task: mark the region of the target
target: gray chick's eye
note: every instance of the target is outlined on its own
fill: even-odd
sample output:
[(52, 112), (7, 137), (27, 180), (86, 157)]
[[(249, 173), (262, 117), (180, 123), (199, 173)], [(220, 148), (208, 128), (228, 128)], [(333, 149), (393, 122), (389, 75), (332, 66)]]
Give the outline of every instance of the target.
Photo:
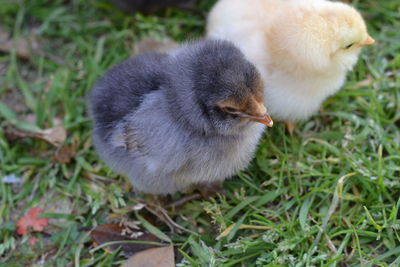
[(347, 49), (351, 48), (354, 44), (355, 43), (353, 43), (352, 43), (348, 45), (344, 48)]
[(222, 110), (228, 113), (236, 113), (239, 111), (234, 108), (230, 107), (225, 107), (221, 109), (224, 109)]

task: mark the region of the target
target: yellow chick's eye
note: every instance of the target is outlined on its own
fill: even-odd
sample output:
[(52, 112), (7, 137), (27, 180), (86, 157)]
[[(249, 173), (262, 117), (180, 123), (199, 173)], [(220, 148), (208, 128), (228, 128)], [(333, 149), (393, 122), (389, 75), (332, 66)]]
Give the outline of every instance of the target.
[(353, 43), (352, 43), (348, 45), (344, 48), (347, 49), (351, 48), (354, 44), (355, 43)]

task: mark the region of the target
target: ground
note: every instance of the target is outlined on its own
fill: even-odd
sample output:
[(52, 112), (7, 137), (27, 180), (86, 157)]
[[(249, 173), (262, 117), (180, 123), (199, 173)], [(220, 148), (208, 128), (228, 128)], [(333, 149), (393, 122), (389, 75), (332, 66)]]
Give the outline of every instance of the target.
[[(347, 83), (339, 93), (326, 101), (318, 114), (298, 125), (291, 137), (280, 122), (266, 132), (250, 167), (224, 184), (226, 193), (207, 200), (193, 200), (176, 209), (167, 209), (167, 214), (178, 224), (200, 235), (188, 233), (174, 234), (164, 223), (154, 222), (154, 228), (173, 240), (177, 266), (400, 266), (400, 221), (398, 217), (400, 189), (400, 2), (396, 0), (352, 2), (362, 11), (371, 34), (378, 42), (364, 50), (354, 71), (349, 74)], [(214, 1), (201, 1), (200, 12), (194, 13), (169, 9), (156, 15), (122, 14), (106, 2), (92, 0), (24, 1), (0, 0), (0, 40), (10, 40), (0, 46), (0, 196), (0, 265), (13, 266), (118, 266), (126, 260), (121, 250), (111, 252), (95, 248), (87, 230), (110, 221), (110, 215), (136, 221), (144, 210), (132, 211), (144, 197), (132, 194), (127, 180), (108, 169), (93, 149), (85, 97), (95, 81), (107, 68), (129, 56), (136, 42), (145, 37), (161, 38), (166, 35), (179, 42), (195, 39), (203, 35), (206, 12)], [(31, 232), (21, 236), (16, 233), (16, 222), (33, 207), (42, 208), (49, 224), (43, 232)], [(59, 130), (44, 134), (39, 129), (54, 129)], [(38, 133), (27, 137), (25, 130)], [(185, 196), (175, 194), (174, 201)], [(224, 230), (227, 235), (217, 238)], [(52, 145), (38, 139), (47, 139)], [(33, 246), (32, 237), (38, 238)]]

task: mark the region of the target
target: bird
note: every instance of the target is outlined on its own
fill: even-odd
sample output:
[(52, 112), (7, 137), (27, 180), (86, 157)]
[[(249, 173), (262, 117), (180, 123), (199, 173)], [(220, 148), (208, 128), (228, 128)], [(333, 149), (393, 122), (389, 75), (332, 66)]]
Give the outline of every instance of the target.
[(364, 21), (359, 12), (348, 4), (323, 0), (253, 0), (249, 1), (235, 0), (219, 0), (210, 12), (208, 17), (206, 34), (208, 38), (222, 39), (231, 41), (244, 53), (247, 59), (255, 65), (264, 80), (268, 81), (265, 85), (265, 92), (266, 106), (274, 120), (287, 122), (289, 126), (299, 121), (305, 120), (317, 112), (325, 99), (334, 94), (344, 85), (347, 73), (353, 68), (357, 61), (361, 48), (374, 43), (374, 39), (369, 35)]
[(195, 11), (196, 1), (198, 0), (108, 0), (113, 4), (123, 11), (127, 13), (142, 12), (146, 14), (153, 14), (170, 7), (191, 11)]
[(253, 156), (259, 140), (267, 126), (272, 126), (273, 122), (264, 105), (263, 81), (256, 69), (232, 43), (224, 40), (202, 40), (197, 42), (185, 44), (177, 49), (165, 54), (155, 52), (140, 54), (110, 68), (95, 84), (89, 95), (89, 111), (93, 124), (93, 142), (101, 158), (115, 171), (128, 177), (136, 192), (157, 195), (168, 195), (177, 192), (188, 192), (194, 188), (222, 181), (247, 167)]

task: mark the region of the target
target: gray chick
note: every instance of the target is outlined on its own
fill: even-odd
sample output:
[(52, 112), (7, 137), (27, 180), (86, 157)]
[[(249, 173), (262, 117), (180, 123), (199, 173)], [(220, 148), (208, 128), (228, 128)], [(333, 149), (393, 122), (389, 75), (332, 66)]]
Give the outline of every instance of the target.
[(273, 123), (263, 103), (263, 84), (256, 69), (232, 43), (219, 40), (206, 40), (180, 48), (168, 54), (148, 53), (129, 59), (113, 67), (97, 82), (90, 95), (90, 111), (94, 126), (93, 134), (95, 147), (103, 160), (117, 172), (127, 175), (137, 191), (154, 194), (170, 194), (204, 184), (220, 182), (246, 167), (252, 158), (258, 142), (266, 125), (271, 127)]
[(169, 7), (173, 7), (190, 11), (194, 11), (194, 8), (196, 4), (196, 0), (110, 0), (111, 2), (125, 12), (131, 13), (136, 12), (142, 12), (146, 14), (152, 14)]

